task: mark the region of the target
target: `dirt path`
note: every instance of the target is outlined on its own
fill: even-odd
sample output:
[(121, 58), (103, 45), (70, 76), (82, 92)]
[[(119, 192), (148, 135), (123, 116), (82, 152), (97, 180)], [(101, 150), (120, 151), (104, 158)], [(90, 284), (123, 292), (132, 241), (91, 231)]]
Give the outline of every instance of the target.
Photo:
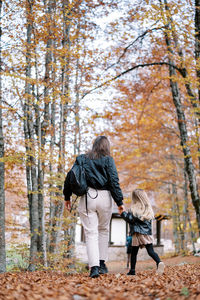
[(89, 278), (88, 272), (82, 274), (78, 273), (69, 276), (64, 272), (46, 271), (26, 272), (8, 273), (0, 274), (0, 300), (150, 300), (200, 300), (200, 257), (176, 257), (167, 259), (163, 259), (166, 265), (165, 271), (163, 275), (156, 274), (154, 264), (151, 260), (138, 262), (137, 267), (137, 272), (136, 276), (127, 276), (126, 262), (113, 262), (108, 263), (109, 273), (93, 279)]
[[(200, 257), (190, 256), (176, 256), (178, 257), (164, 258), (163, 259), (163, 260), (166, 266), (175, 266), (187, 264), (200, 264)], [(118, 273), (124, 274), (127, 273), (126, 262), (112, 261), (114, 262), (109, 262), (107, 263), (109, 270), (109, 272), (113, 274)], [(139, 271), (154, 269), (156, 268), (155, 263), (152, 259), (148, 259), (150, 260), (140, 261), (138, 261), (136, 266), (136, 270)]]

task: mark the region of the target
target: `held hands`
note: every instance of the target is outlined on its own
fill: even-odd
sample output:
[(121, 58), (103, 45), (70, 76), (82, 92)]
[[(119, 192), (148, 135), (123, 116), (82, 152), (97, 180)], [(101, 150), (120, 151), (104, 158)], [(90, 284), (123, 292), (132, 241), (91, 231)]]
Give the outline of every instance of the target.
[(65, 201), (65, 207), (69, 212), (71, 209), (71, 204), (70, 199), (69, 201)]
[(122, 206), (118, 206), (118, 211), (120, 215), (121, 215), (124, 210), (125, 212), (125, 208), (124, 205), (120, 205)]

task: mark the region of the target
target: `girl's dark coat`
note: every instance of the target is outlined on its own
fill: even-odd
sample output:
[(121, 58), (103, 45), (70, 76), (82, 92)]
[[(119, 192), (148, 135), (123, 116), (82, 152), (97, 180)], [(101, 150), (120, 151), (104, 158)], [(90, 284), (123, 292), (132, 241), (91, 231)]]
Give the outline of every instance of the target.
[(152, 235), (152, 231), (151, 220), (149, 222), (148, 220), (142, 221), (138, 218), (133, 216), (132, 212), (123, 212), (121, 215), (122, 218), (131, 225), (130, 228), (130, 234), (133, 235), (134, 233), (138, 233), (146, 235)]

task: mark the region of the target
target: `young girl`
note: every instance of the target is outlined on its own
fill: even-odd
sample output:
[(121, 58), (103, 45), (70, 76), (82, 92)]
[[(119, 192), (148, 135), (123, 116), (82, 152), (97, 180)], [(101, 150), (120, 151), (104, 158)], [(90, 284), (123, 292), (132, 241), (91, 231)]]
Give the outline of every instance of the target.
[(157, 273), (161, 275), (164, 271), (164, 263), (160, 259), (158, 255), (153, 248), (153, 240), (152, 231), (151, 220), (154, 219), (154, 214), (148, 197), (145, 191), (141, 189), (137, 189), (132, 192), (132, 202), (131, 211), (127, 213), (124, 210), (121, 214), (121, 217), (130, 224), (134, 225), (130, 227), (132, 228), (132, 232), (131, 230), (132, 238), (131, 261), (131, 268), (127, 275), (135, 275), (135, 269), (137, 258), (138, 250), (144, 246), (145, 246), (149, 256), (151, 256), (157, 265)]

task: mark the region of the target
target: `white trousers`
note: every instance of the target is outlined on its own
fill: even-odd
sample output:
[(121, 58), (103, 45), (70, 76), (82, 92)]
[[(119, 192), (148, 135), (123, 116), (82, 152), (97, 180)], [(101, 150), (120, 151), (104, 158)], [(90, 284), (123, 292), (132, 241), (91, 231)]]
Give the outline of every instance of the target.
[(113, 200), (109, 191), (105, 190), (95, 190), (90, 187), (87, 196), (87, 205), (88, 213), (86, 210), (86, 206), (85, 195), (80, 198), (78, 209), (81, 221), (84, 229), (86, 241), (86, 245), (88, 258), (89, 267), (95, 266), (99, 266), (99, 260), (107, 260), (108, 251), (109, 231), (109, 226), (112, 213), (112, 204)]

